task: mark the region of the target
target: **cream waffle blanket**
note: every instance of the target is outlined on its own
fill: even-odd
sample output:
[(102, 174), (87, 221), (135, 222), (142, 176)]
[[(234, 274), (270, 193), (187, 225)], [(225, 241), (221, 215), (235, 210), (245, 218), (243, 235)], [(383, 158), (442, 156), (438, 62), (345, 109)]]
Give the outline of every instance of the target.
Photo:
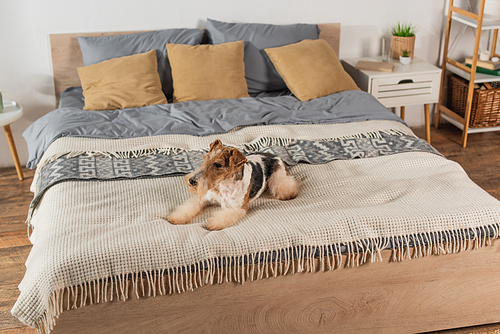
[[(172, 226), (165, 219), (169, 212), (189, 197), (181, 176), (105, 181), (69, 181), (56, 184), (46, 191), (31, 220), (33, 249), (26, 263), (27, 272), (20, 286), (21, 294), (12, 311), (20, 320), (44, 333), (49, 333), (61, 311), (114, 299), (181, 292), (207, 284), (258, 279), (286, 273), (335, 269), (342, 251), (348, 254), (350, 266), (380, 260), (379, 251), (389, 246), (394, 247), (394, 258), (456, 252), (484, 245), (490, 238), (498, 238), (500, 222), (500, 203), (472, 182), (459, 165), (436, 154), (425, 152), (407, 152), (359, 159), (337, 160), (322, 164), (297, 164), (289, 170), (302, 184), (298, 198), (288, 201), (278, 201), (264, 196), (254, 201), (249, 212), (236, 226), (211, 233), (202, 227), (215, 208), (208, 209), (190, 225)], [(270, 145), (285, 145), (294, 139), (325, 140), (334, 138), (377, 137), (381, 132), (412, 136), (410, 129), (397, 122), (372, 121), (345, 125), (321, 125), (311, 130), (310, 126), (286, 126), (243, 128), (216, 137), (231, 145), (260, 148)], [(149, 139), (115, 140), (65, 138), (57, 140), (42, 159), (41, 165), (55, 161), (64, 154), (95, 154), (114, 156), (126, 156), (146, 154), (173, 154), (177, 151), (205, 149), (213, 138), (164, 136)], [(321, 258), (319, 268), (312, 259)], [(411, 245), (413, 252), (403, 252)]]

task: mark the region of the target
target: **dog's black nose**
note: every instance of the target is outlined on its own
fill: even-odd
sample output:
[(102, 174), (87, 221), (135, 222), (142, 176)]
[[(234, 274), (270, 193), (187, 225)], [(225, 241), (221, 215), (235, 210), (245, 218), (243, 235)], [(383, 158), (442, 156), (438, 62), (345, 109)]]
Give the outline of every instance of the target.
[(194, 187), (195, 186), (197, 185), (197, 181), (193, 178), (190, 178), (189, 181), (190, 185)]

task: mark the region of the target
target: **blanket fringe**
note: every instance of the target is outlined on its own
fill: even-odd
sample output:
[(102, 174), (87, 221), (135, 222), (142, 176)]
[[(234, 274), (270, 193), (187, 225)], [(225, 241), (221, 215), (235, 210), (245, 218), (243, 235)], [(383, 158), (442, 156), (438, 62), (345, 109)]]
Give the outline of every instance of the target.
[(107, 302), (115, 299), (124, 301), (130, 298), (139, 298), (187, 292), (206, 285), (221, 284), (231, 282), (237, 282), (243, 284), (248, 281), (299, 273), (311, 273), (360, 266), (368, 262), (382, 262), (382, 250), (392, 245), (392, 254), (390, 262), (397, 262), (425, 256), (457, 253), (487, 246), (500, 235), (500, 223), (481, 228), (429, 233), (399, 237), (377, 238), (334, 245), (320, 246), (303, 245), (276, 251), (261, 251), (251, 254), (214, 258), (199, 263), (166, 269), (153, 269), (139, 273), (118, 274), (113, 277), (81, 283), (77, 286), (67, 287), (54, 291), (48, 301), (46, 311), (34, 326), (40, 334), (48, 334), (53, 330), (57, 319), (64, 310), (76, 309), (89, 305)]
[[(136, 158), (145, 156), (158, 154), (173, 155), (177, 155), (187, 151), (186, 149), (181, 148), (167, 147), (162, 148), (155, 148), (143, 149), (128, 151), (117, 152), (109, 151), (76, 151), (60, 153), (49, 158), (45, 160), (44, 165), (53, 162), (66, 154), (69, 159), (83, 155), (92, 156), (102, 156), (110, 158), (112, 157), (118, 159), (125, 159)], [(193, 151), (202, 151), (200, 150), (190, 150)]]
[[(297, 141), (297, 139), (284, 138), (266, 137), (262, 137), (258, 139), (249, 143), (243, 144), (237, 147), (238, 148), (245, 151), (259, 151), (266, 148), (273, 146), (287, 146), (291, 145)], [(359, 138), (382, 138), (382, 134), (397, 136), (414, 136), (414, 134), (400, 129), (387, 129), (385, 130), (380, 130), (361, 133), (342, 136), (332, 137), (317, 139), (312, 139), (318, 141), (331, 141), (348, 139)]]

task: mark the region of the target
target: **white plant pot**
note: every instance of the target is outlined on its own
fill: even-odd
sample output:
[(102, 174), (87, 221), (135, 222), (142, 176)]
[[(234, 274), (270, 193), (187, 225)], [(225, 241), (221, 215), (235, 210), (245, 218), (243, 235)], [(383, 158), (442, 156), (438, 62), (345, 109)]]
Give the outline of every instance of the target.
[(406, 57), (400, 56), (399, 59), (400, 59), (400, 63), (403, 65), (409, 65), (411, 62), (411, 57)]

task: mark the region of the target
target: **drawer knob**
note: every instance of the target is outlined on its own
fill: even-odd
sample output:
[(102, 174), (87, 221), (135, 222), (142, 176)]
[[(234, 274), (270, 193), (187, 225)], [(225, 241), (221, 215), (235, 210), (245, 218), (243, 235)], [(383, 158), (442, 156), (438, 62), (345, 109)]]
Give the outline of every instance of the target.
[(404, 79), (402, 80), (401, 80), (397, 83), (400, 84), (414, 83), (412, 79)]

